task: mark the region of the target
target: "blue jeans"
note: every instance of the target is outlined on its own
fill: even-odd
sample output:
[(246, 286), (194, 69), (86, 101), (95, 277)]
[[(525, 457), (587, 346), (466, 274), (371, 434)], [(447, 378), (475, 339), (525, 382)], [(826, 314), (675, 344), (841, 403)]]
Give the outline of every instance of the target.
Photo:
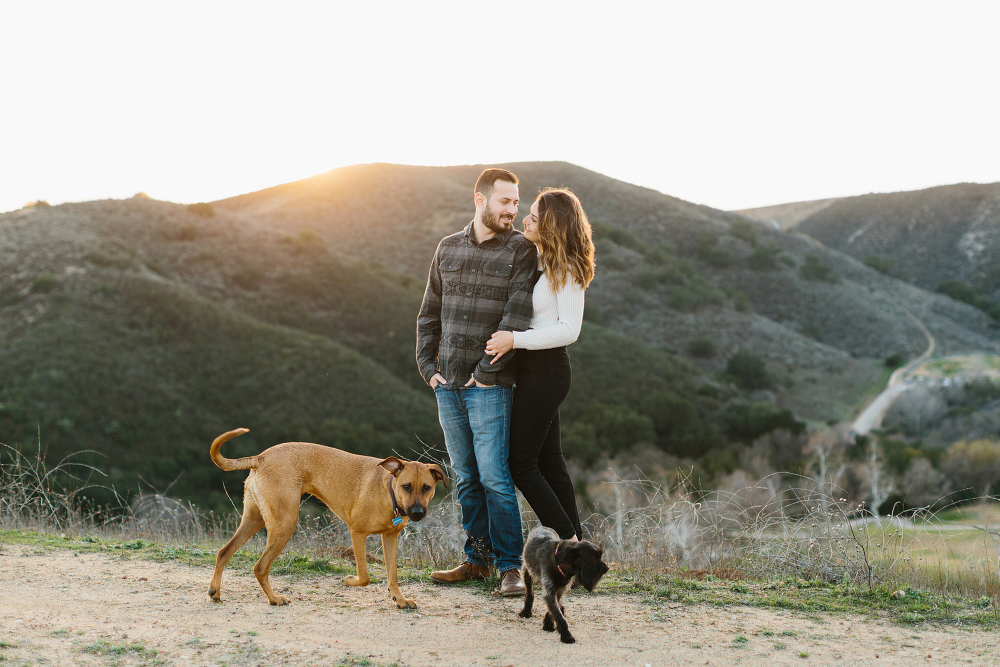
[(523, 545), (519, 505), (514, 484), (509, 471), (509, 430), (514, 388), (497, 386), (482, 388), (474, 386), (451, 391), (440, 386), (435, 388), (441, 426), (444, 432), (446, 445), (456, 477), (455, 488), (462, 511), (463, 528), (468, 535), (464, 550), (468, 561), (487, 567), (491, 551), (495, 558), (496, 567), (500, 572), (520, 568)]

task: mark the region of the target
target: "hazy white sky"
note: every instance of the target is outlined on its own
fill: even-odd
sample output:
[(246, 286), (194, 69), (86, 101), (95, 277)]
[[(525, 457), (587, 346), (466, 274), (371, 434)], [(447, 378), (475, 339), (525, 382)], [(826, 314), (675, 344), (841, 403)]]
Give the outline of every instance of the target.
[(906, 190), (964, 181), (1000, 182), (1000, 95), (998, 88), (1000, 1), (838, 1), (534, 2), (160, 2), (61, 2), (0, 0), (0, 212), (39, 199), (57, 202), (129, 197), (137, 192), (180, 202), (212, 200), (283, 183), (351, 164), (373, 162), (438, 165), (560, 159), (698, 203), (728, 209), (880, 191)]

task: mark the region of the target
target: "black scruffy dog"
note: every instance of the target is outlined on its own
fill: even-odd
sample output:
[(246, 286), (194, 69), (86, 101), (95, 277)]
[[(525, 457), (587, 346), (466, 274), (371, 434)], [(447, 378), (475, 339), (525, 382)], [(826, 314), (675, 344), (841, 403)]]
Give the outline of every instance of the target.
[(561, 603), (562, 596), (574, 580), (589, 591), (593, 590), (609, 568), (602, 560), (603, 549), (586, 540), (578, 542), (560, 539), (555, 531), (542, 525), (530, 530), (523, 552), (523, 579), (525, 586), (524, 606), (519, 616), (529, 619), (532, 615), (533, 596), (533, 585), (537, 584), (547, 608), (542, 627), (546, 632), (558, 629), (562, 643), (574, 643), (576, 639), (570, 634)]

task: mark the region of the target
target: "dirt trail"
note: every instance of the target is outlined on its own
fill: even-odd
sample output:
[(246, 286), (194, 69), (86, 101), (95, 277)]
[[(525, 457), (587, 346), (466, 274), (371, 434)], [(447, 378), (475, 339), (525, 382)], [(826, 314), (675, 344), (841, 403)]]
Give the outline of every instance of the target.
[[(718, 608), (674, 603), (655, 605), (642, 596), (569, 594), (566, 608), (576, 645), (562, 645), (554, 634), (541, 631), (541, 618), (519, 619), (521, 600), (497, 598), (481, 590), (408, 582), (402, 588), (421, 605), (417, 612), (401, 612), (389, 603), (383, 583), (360, 589), (345, 587), (338, 577), (271, 577), (277, 589), (293, 598), (289, 607), (269, 607), (252, 575), (227, 574), (223, 582), (223, 604), (211, 604), (205, 590), (211, 573), (207, 567), (126, 559), (101, 553), (78, 554), (7, 544), (0, 555), (0, 658), (13, 665), (273, 665), (321, 665), (426, 666), (455, 665), (513, 666), (600, 665), (757, 665), (848, 664), (852, 665), (993, 664), (1000, 662), (999, 634), (977, 629), (916, 628), (846, 615), (812, 615), (739, 607)], [(145, 648), (113, 655), (111, 648), (137, 644)]]

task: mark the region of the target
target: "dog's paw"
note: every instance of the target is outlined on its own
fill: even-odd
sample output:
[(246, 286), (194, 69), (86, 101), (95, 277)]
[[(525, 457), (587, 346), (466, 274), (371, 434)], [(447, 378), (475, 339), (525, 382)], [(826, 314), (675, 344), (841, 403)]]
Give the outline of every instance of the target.
[(519, 617), (526, 618), (531, 618), (532, 616), (532, 611), (529, 609), (523, 609), (518, 613)]
[(212, 587), (208, 587), (208, 592), (210, 599), (214, 602), (221, 602), (221, 595), (220, 591)]
[(281, 595), (275, 595), (275, 599), (269, 600), (269, 601), (272, 606), (279, 606), (286, 605), (290, 603), (290, 599), (288, 597)]
[(552, 618), (550, 614), (547, 613), (543, 620), (542, 628), (544, 631), (551, 632), (555, 631), (555, 625)]
[(417, 606), (414, 600), (403, 597), (399, 597), (393, 596), (393, 599), (398, 609), (416, 609)]
[(346, 576), (343, 581), (346, 585), (358, 587), (365, 586), (369, 583), (370, 579), (362, 579), (355, 575)]
[(576, 642), (575, 638), (571, 634), (567, 633), (560, 636), (560, 641), (563, 643), (571, 644)]

